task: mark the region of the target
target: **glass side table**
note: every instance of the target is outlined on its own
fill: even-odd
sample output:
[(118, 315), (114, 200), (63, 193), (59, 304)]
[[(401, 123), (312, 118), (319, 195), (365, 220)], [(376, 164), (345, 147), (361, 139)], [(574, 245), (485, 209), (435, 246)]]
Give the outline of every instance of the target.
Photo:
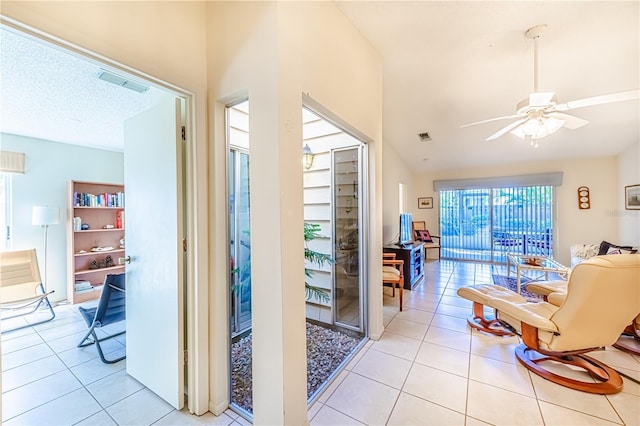
[(545, 281), (549, 279), (549, 272), (555, 272), (568, 278), (570, 270), (571, 269), (546, 256), (539, 256), (512, 254), (507, 254), (507, 277), (510, 277), (512, 267), (515, 269), (517, 285), (516, 286), (518, 295), (521, 293), (522, 272), (526, 270), (531, 270), (543, 272), (544, 273), (539, 276), (530, 281), (537, 281), (544, 277)]

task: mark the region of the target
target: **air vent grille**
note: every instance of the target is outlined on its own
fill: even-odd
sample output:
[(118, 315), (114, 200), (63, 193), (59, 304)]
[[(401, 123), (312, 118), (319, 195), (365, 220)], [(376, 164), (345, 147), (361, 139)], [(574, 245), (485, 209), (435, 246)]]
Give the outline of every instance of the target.
[(422, 142), (431, 141), (431, 138), (428, 132), (425, 132), (417, 134)]
[(147, 91), (149, 87), (130, 81), (125, 78), (102, 69), (98, 77), (100, 79), (119, 86), (135, 91), (139, 93), (143, 93)]

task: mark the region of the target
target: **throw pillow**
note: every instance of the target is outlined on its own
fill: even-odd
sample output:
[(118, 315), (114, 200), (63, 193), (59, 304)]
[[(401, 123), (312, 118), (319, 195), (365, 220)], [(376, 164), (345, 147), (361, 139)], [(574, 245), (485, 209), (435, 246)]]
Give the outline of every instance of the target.
[(425, 230), (417, 230), (415, 231), (416, 235), (416, 239), (423, 242), (433, 242), (431, 237), (429, 231)]
[(600, 245), (598, 255), (603, 255), (610, 254), (609, 252), (609, 248), (620, 249), (622, 254), (623, 252), (622, 250), (627, 253), (635, 253), (638, 251), (633, 249), (633, 247), (629, 246), (621, 246), (610, 243), (606, 241), (602, 241)]
[(636, 250), (627, 250), (623, 248), (617, 248), (612, 246), (611, 248), (610, 246), (606, 254), (610, 255), (615, 254), (632, 254), (636, 252)]
[(599, 250), (599, 245), (591, 244), (583, 244), (579, 245), (577, 244), (572, 247), (574, 251), (573, 255), (580, 258), (587, 259), (597, 255)]

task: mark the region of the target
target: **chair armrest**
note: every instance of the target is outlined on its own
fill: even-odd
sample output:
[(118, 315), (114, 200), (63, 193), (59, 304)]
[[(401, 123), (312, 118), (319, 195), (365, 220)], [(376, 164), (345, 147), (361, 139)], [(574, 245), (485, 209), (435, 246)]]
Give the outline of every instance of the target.
[(499, 311), (501, 311), (510, 316), (534, 327), (543, 330), (551, 332), (558, 332), (556, 325), (548, 319), (527, 309), (523, 308), (523, 306), (527, 306), (527, 303), (522, 304), (516, 304), (498, 299), (491, 300), (491, 306)]
[(545, 296), (553, 292), (563, 291), (566, 292), (567, 290), (567, 285), (568, 281), (564, 280), (553, 280), (551, 281), (535, 281), (529, 282), (524, 284), (525, 288), (528, 292), (540, 295)]

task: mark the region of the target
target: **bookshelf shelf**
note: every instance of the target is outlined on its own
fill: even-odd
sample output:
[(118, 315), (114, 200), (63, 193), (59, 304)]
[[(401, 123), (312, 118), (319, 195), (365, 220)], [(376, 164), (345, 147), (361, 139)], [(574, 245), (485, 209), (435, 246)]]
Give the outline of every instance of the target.
[(79, 234), (86, 233), (105, 232), (114, 232), (123, 231), (123, 228), (114, 228), (112, 229), (92, 229), (75, 231), (73, 232)]
[(118, 266), (102, 268), (95, 269), (77, 270), (73, 273), (76, 277), (82, 275), (97, 273), (111, 271), (122, 270), (123, 273), (124, 271), (124, 266), (122, 266), (118, 265)]
[(91, 209), (104, 210), (110, 209), (113, 210), (124, 210), (124, 207), (101, 207), (81, 206), (74, 206), (74, 209), (80, 209), (93, 210)]
[[(106, 251), (101, 251), (97, 252), (87, 251), (83, 253), (74, 253), (74, 256), (78, 257), (87, 256), (93, 256), (97, 254), (112, 254), (123, 253), (126, 251), (123, 249), (116, 249), (112, 250)], [(115, 262), (118, 259), (114, 259)]]
[[(68, 237), (67, 252), (68, 263), (67, 294), (68, 301), (73, 304), (99, 298), (106, 274), (125, 272), (125, 266), (117, 264), (119, 257), (124, 257), (125, 249), (121, 247), (121, 240), (125, 238), (124, 219), (124, 185), (118, 184), (77, 181), (72, 180), (67, 183), (67, 233)], [(103, 262), (107, 256), (111, 257), (116, 266), (94, 269), (89, 268), (92, 262)], [(93, 290), (87, 290), (75, 291), (76, 281), (87, 281), (93, 286)], [(113, 250), (91, 251), (98, 247), (113, 247)], [(90, 228), (81, 231), (80, 227), (86, 224)], [(105, 226), (114, 226), (106, 229)]]

